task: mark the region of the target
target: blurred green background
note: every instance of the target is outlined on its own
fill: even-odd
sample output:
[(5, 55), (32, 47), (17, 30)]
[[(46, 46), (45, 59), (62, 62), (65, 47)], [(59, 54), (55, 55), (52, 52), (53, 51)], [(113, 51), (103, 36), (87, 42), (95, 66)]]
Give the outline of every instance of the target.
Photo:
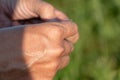
[(61, 71), (58, 72), (54, 80), (120, 80), (120, 0), (46, 0), (50, 3), (56, 7), (61, 10), (68, 15), (70, 19), (71, 19), (78, 24), (79, 28), (80, 35), (80, 39), (75, 46), (75, 50), (74, 51), (71, 55), (71, 61), (68, 67), (67, 67)]

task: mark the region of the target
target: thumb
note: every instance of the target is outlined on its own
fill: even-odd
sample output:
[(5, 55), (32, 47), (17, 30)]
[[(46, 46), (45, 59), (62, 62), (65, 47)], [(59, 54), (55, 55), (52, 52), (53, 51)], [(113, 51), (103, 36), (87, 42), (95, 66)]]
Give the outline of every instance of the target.
[(43, 1), (39, 1), (39, 3), (37, 3), (37, 4), (34, 8), (35, 14), (37, 14), (40, 18), (44, 20), (48, 20), (56, 18), (55, 9), (52, 5)]
[[(41, 2), (37, 5), (35, 6), (37, 7), (34, 7), (35, 12), (38, 16), (39, 15), (40, 18), (44, 20), (58, 19), (61, 20), (68, 20), (68, 17), (62, 12), (56, 9), (50, 4), (43, 1), (39, 1)], [(39, 5), (40, 4), (42, 5)]]

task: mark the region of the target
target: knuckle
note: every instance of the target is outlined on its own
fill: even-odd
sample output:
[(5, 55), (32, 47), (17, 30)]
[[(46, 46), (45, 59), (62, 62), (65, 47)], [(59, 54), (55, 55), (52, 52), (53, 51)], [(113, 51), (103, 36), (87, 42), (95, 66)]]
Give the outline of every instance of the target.
[(49, 31), (50, 35), (55, 35), (53, 36), (61, 37), (63, 35), (64, 31), (62, 27), (56, 26), (52, 26)]
[(60, 47), (58, 49), (58, 57), (62, 55), (64, 53), (65, 49), (66, 48)]
[(79, 34), (78, 33), (73, 36), (68, 38), (67, 38), (70, 42), (75, 43), (79, 40)]
[(67, 32), (71, 31), (73, 33), (78, 33), (78, 28), (77, 24), (71, 21), (64, 21), (66, 22), (62, 22), (66, 29), (67, 30), (69, 31)]

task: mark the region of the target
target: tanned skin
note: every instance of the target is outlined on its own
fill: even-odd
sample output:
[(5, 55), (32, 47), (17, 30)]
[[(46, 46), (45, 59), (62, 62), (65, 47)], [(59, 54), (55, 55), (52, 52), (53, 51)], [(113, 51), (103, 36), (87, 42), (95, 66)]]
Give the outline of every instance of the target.
[[(53, 80), (54, 77), (57, 71), (63, 68), (68, 64), (70, 59), (69, 56), (71, 52), (72, 50), (73, 52), (73, 44), (78, 40), (79, 36), (77, 25), (74, 22), (70, 21), (64, 13), (56, 9), (50, 4), (40, 0), (0, 0), (0, 28), (1, 26), (0, 33), (0, 76), (4, 77), (5, 80)], [(25, 71), (28, 67), (30, 75), (28, 75)], [(21, 37), (22, 35), (22, 41), (21, 39), (20, 35)], [(21, 43), (23, 45), (20, 45), (20, 41)], [(23, 57), (20, 56), (21, 53)], [(19, 50), (22, 49), (22, 52)], [(34, 6), (32, 6), (33, 4), (34, 2)], [(13, 60), (14, 62), (10, 61)], [(54, 21), (57, 20), (59, 21)], [(24, 61), (23, 59), (24, 56)], [(26, 66), (23, 65), (25, 64)]]

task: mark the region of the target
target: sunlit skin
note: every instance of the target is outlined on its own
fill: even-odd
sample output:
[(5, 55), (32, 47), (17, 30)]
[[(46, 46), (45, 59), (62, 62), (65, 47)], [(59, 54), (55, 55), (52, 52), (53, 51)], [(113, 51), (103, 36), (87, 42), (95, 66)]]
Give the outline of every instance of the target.
[[(68, 65), (70, 59), (69, 56), (70, 54), (73, 50), (73, 44), (78, 40), (79, 36), (77, 26), (74, 22), (70, 21), (64, 13), (56, 9), (50, 4), (40, 0), (5, 0), (0, 0), (0, 27), (2, 28), (14, 26), (17, 27), (18, 25), (20, 29), (24, 28), (24, 37), (22, 45), (23, 53), (26, 63), (30, 71), (30, 72), (32, 79), (33, 80), (53, 80), (54, 77), (57, 71), (63, 68)], [(15, 79), (17, 80), (29, 80), (29, 76), (26, 75), (26, 76)], [(12, 30), (8, 32), (8, 39), (12, 37), (12, 31), (14, 31), (14, 29), (10, 29)], [(23, 68), (18, 68), (17, 67), (16, 72), (20, 70)], [(31, 64), (31, 60), (35, 60), (35, 62)], [(5, 71), (6, 75), (2, 75), (4, 76), (7, 76), (7, 70)], [(42, 21), (44, 21), (44, 23), (38, 23)], [(12, 75), (14, 76), (8, 76), (10, 77), (14, 77), (15, 74)], [(33, 5), (33, 2), (35, 6), (30, 6)], [(60, 21), (55, 21), (56, 19)], [(11, 67), (10, 69), (12, 70), (13, 68)], [(15, 2), (16, 2), (17, 1), (17, 6)], [(15, 40), (14, 38), (13, 36), (13, 40)], [(34, 44), (30, 44), (34, 42)], [(24, 21), (24, 23), (21, 22)], [(16, 34), (18, 34), (17, 31)], [(21, 75), (21, 74), (22, 73), (18, 74)], [(38, 58), (37, 60), (35, 59)], [(1, 42), (1, 38), (0, 40)]]

